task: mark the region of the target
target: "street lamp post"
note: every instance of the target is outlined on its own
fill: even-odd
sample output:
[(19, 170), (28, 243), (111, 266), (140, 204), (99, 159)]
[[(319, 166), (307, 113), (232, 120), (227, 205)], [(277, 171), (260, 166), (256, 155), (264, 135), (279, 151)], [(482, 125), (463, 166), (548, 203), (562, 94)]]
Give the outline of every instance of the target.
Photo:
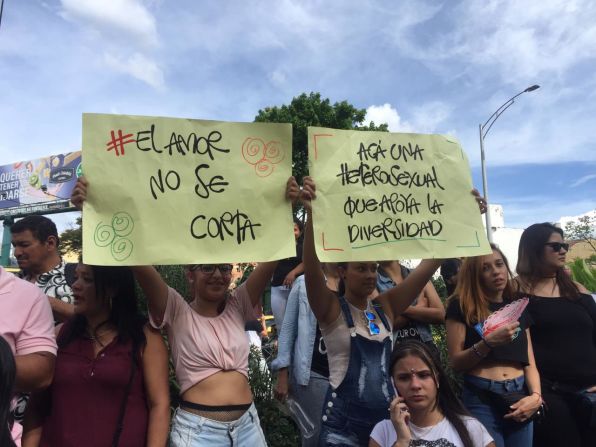
[(493, 243), (492, 232), (492, 227), (490, 213), (488, 193), (487, 180), (485, 164), (484, 141), (485, 138), (494, 123), (504, 111), (512, 105), (515, 101), (515, 99), (524, 93), (533, 91), (539, 88), (539, 85), (533, 85), (512, 97), (499, 107), (488, 119), (484, 124), (479, 125), (480, 146), (481, 154), (481, 166), (484, 198), (487, 206), (487, 210), (485, 215), (487, 236), (489, 241)]

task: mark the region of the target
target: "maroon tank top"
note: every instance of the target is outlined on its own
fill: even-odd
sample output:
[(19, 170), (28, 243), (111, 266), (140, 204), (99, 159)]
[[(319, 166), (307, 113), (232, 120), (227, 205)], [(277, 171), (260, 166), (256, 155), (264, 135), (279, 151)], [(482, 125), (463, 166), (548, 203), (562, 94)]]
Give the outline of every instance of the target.
[[(54, 379), (50, 390), (51, 400), (50, 413), (44, 423), (40, 447), (68, 447), (73, 446), (110, 447), (116, 429), (122, 403), (130, 377), (132, 365), (131, 354), (132, 342), (120, 343), (115, 339), (94, 357), (92, 340), (78, 338), (58, 350)], [(138, 361), (131, 388), (127, 400), (122, 432), (118, 443), (119, 447), (145, 446), (148, 421), (148, 413), (143, 376), (142, 362)]]

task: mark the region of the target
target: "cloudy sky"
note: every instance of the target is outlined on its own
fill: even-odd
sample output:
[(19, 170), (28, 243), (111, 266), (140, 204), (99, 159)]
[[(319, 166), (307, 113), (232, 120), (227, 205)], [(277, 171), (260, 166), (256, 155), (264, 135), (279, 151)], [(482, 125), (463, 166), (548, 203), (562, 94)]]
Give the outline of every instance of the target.
[[(478, 127), (507, 99), (531, 85), (540, 84), (539, 90), (521, 95), (489, 131), (486, 146), (490, 201), (504, 205), (506, 226), (523, 228), (536, 221), (558, 221), (561, 217), (581, 214), (596, 208), (596, 142), (591, 133), (596, 124), (596, 2), (585, 0), (500, 1), (431, 1), (279, 0), (273, 1), (169, 0), (95, 0), (29, 1), (5, 0), (0, 32), (0, 165), (80, 149), (82, 112), (134, 114), (251, 122), (261, 107), (288, 104), (294, 96), (315, 90), (333, 102), (345, 100), (368, 111), (367, 119), (389, 124), (390, 130), (453, 134), (460, 140), (470, 159), (475, 184), (481, 187)], [(58, 218), (62, 225), (75, 219), (71, 214)]]

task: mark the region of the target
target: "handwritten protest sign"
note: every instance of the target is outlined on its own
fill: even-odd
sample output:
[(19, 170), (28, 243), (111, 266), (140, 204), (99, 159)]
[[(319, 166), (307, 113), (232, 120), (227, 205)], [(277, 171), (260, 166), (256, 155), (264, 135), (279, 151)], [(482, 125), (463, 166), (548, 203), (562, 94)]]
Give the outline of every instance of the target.
[(389, 260), (419, 258), (444, 258), (488, 254), (490, 250), (483, 228), (479, 209), (471, 193), (472, 185), (468, 162), (460, 146), (454, 139), (438, 135), (409, 134), (351, 131), (312, 127), (308, 128), (310, 172), (317, 185), (317, 198), (313, 203), (313, 210), (316, 247), (320, 260), (329, 262)]
[(291, 124), (235, 123), (167, 118), (90, 114), (83, 114), (83, 169), (90, 185), (83, 212), (83, 250), (85, 263), (105, 265), (133, 265), (264, 261), (296, 256), (291, 207), (285, 199), (285, 184), (291, 173)]

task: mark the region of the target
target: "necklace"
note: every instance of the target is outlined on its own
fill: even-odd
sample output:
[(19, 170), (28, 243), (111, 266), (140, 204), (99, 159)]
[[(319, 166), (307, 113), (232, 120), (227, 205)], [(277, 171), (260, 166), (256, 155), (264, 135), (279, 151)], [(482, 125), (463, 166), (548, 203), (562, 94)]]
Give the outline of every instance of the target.
[(89, 333), (89, 331), (87, 331), (87, 338), (91, 340), (93, 342), (97, 342), (101, 347), (105, 347), (105, 345), (102, 341), (103, 337), (108, 334), (112, 333), (112, 329), (108, 329), (102, 332), (98, 332), (94, 334)]

